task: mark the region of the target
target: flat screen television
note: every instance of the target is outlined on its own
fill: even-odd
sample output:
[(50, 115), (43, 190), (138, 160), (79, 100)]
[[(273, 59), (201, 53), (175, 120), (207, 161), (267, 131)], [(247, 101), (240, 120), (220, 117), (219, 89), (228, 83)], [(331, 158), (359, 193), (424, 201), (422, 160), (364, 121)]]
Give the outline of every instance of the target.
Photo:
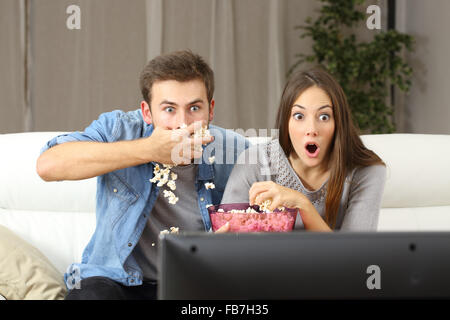
[(421, 298), (450, 298), (450, 233), (438, 232), (338, 232), (330, 233), (291, 232), (287, 233), (231, 233), (225, 234), (203, 233), (191, 233), (169, 234), (160, 237), (158, 299), (398, 299)]

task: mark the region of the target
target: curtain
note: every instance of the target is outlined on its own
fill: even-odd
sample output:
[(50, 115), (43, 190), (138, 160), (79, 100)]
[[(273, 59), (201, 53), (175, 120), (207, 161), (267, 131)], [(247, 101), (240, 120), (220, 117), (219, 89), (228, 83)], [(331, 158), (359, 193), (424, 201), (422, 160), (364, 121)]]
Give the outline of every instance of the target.
[(146, 0), (147, 24), (147, 60), (160, 54), (185, 49), (189, 49), (205, 58), (214, 71), (216, 88), (214, 97), (216, 102), (214, 124), (231, 129), (274, 128), (275, 118), (281, 93), (285, 83), (287, 70), (293, 64), (296, 52), (310, 52), (311, 43), (309, 39), (298, 39), (299, 31), (293, 28), (303, 23), (307, 16), (316, 16), (316, 9), (320, 8), (320, 2), (312, 0), (293, 0), (287, 1), (267, 0)]
[[(102, 113), (116, 109), (128, 111), (138, 108), (142, 99), (139, 87), (139, 75), (145, 64), (156, 55), (189, 48), (204, 57), (215, 71), (215, 97), (216, 102), (214, 124), (230, 129), (273, 129), (281, 93), (286, 81), (286, 73), (295, 61), (295, 53), (311, 53), (312, 40), (299, 38), (301, 32), (293, 27), (304, 24), (306, 17), (316, 17), (321, 5), (320, 1), (310, 0), (108, 0), (0, 0), (0, 96), (0, 133), (28, 131), (69, 131), (82, 130)], [(81, 14), (81, 29), (69, 30), (65, 24), (69, 16), (65, 10), (71, 5), (79, 6)]]

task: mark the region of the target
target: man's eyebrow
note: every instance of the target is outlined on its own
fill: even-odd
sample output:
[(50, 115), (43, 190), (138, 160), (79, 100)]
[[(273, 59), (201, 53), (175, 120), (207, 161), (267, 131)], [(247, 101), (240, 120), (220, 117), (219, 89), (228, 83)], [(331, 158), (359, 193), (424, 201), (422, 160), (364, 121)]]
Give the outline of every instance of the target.
[(189, 103), (187, 104), (190, 105), (198, 103), (204, 103), (204, 102), (201, 98), (197, 98), (199, 99), (196, 99), (192, 101)]
[(165, 104), (174, 105), (178, 105), (174, 102), (172, 102), (167, 100), (163, 100), (160, 104), (161, 105)]
[[(187, 105), (190, 105), (198, 103), (204, 103), (204, 102), (201, 98), (197, 98), (199, 99), (196, 99), (188, 103)], [(160, 104), (160, 105), (164, 105), (167, 104), (177, 106), (177, 103), (166, 100), (163, 100)]]
[[(320, 110), (326, 108), (327, 108), (327, 107), (332, 109), (333, 108), (329, 105), (324, 105), (320, 107), (316, 110)], [(306, 108), (300, 105), (296, 104), (295, 103), (294, 107), (298, 107), (302, 109), (305, 109), (306, 111)]]

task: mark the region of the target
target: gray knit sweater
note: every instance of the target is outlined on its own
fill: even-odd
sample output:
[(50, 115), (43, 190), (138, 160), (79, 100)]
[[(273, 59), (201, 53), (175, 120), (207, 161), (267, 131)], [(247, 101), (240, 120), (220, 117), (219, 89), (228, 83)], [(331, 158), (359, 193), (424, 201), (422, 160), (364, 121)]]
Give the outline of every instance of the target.
[[(252, 146), (243, 152), (238, 159), (230, 176), (223, 195), (222, 203), (236, 203), (249, 201), (248, 191), (254, 182), (271, 180), (278, 184), (301, 192), (309, 199), (321, 216), (325, 218), (325, 203), (328, 179), (318, 190), (307, 190), (290, 164), (279, 143), (278, 138), (267, 143)], [(350, 231), (375, 231), (377, 227), (380, 207), (386, 178), (386, 167), (382, 165), (375, 165), (371, 166), (356, 168), (349, 173), (345, 180), (335, 229)], [(295, 229), (305, 229), (299, 214), (296, 221)]]

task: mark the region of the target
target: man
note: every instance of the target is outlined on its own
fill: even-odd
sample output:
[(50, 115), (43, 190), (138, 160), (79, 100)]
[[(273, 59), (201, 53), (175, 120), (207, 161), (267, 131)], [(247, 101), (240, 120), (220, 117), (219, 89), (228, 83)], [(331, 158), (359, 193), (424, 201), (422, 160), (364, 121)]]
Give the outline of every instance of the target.
[[(171, 227), (177, 227), (180, 231), (211, 230), (211, 222), (206, 208), (208, 204), (219, 204), (229, 175), (234, 164), (224, 159), (235, 159), (250, 144), (244, 137), (219, 127), (208, 126), (214, 137), (191, 137), (198, 123), (209, 124), (214, 115), (214, 73), (201, 57), (189, 51), (182, 51), (157, 57), (147, 64), (141, 74), (140, 83), (143, 99), (140, 109), (129, 112), (117, 110), (103, 114), (82, 132), (76, 132), (56, 137), (49, 141), (43, 149), (37, 163), (37, 172), (45, 181), (76, 180), (97, 177), (96, 229), (82, 256), (82, 261), (71, 265), (64, 277), (70, 291), (65, 299), (155, 299), (156, 295), (158, 237), (160, 232)], [(158, 169), (165, 169), (161, 164), (176, 165), (170, 168), (173, 187), (150, 181)], [(177, 202), (166, 198), (169, 192), (176, 194)], [(202, 156), (206, 149), (210, 151), (208, 157)]]

